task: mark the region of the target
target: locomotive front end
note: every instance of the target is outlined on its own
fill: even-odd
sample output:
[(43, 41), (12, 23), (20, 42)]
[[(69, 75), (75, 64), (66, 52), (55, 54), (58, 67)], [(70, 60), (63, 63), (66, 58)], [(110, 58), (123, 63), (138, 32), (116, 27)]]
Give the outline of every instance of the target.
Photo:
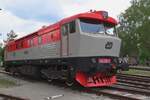
[(78, 70), (76, 74), (76, 80), (82, 85), (86, 87), (106, 86), (112, 85), (112, 84), (116, 83), (116, 77), (115, 75), (117, 70), (116, 65), (117, 67), (117, 60), (119, 56), (120, 51), (121, 41), (118, 37), (117, 32), (115, 27), (117, 24), (112, 23), (108, 21), (103, 21), (99, 19), (93, 18), (81, 18), (78, 20), (80, 31), (80, 35), (78, 56), (80, 56), (79, 60), (78, 61)]

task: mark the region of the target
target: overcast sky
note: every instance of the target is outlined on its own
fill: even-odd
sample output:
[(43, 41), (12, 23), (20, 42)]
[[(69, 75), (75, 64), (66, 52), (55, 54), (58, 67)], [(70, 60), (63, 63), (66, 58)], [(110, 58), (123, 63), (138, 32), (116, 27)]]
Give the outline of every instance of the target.
[(130, 1), (132, 0), (0, 0), (0, 8), (2, 9), (0, 12), (0, 33), (2, 34), (0, 37), (0, 39), (2, 39), (6, 38), (6, 33), (10, 32), (11, 29), (13, 29), (19, 36), (20, 37), (25, 35), (38, 29), (44, 25), (48, 25), (56, 22), (68, 16), (79, 13), (89, 11), (90, 9), (99, 10), (105, 10), (109, 12), (109, 15), (115, 17), (116, 19), (118, 15), (130, 6)]

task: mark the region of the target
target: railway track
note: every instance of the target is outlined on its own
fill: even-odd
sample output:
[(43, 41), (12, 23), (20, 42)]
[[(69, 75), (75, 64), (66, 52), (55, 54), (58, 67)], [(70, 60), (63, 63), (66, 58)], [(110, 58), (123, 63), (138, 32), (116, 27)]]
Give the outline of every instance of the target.
[[(102, 95), (107, 96), (114, 99), (125, 100), (145, 100), (145, 99), (149, 100), (150, 98), (144, 94), (140, 94), (139, 92), (137, 93), (138, 92), (133, 90), (131, 91), (128, 89), (124, 88), (120, 88), (117, 86), (118, 87), (113, 86), (115, 87), (111, 87), (103, 89), (99, 88), (100, 89), (94, 88), (96, 89), (88, 89), (83, 92), (92, 93), (93, 93), (97, 95)], [(149, 95), (150, 97), (150, 94)]]
[(135, 75), (127, 74), (118, 73), (117, 76), (122, 76), (135, 77), (142, 78), (146, 78), (150, 79), (150, 76), (139, 75)]
[(83, 93), (94, 94), (98, 96), (104, 96), (109, 97), (113, 99), (124, 100), (147, 100), (145, 99), (149, 100), (150, 98), (147, 97), (150, 96), (150, 92), (142, 90), (143, 91), (139, 90), (134, 90), (132, 87), (131, 89), (124, 87), (120, 86), (120, 87), (117, 85), (108, 87), (96, 88), (85, 88), (80, 86), (76, 86), (69, 88), (71, 87), (67, 87), (59, 83), (54, 84), (56, 85), (56, 84), (61, 87), (65, 87), (65, 89), (70, 89), (74, 91), (82, 92)]
[(123, 83), (118, 82), (117, 85), (126, 86), (127, 87), (140, 89), (148, 90), (149, 92), (149, 88), (148, 88), (138, 85), (133, 84)]
[(71, 87), (68, 87), (63, 84), (57, 82), (55, 83), (51, 83), (54, 85), (61, 86), (59, 87), (64, 87), (66, 89), (70, 89), (72, 90), (81, 92), (86, 93), (95, 94), (99, 96), (103, 95), (104, 96), (109, 97), (113, 99), (124, 100), (147, 100), (145, 99), (149, 100), (150, 98), (148, 98), (150, 95), (150, 91), (148, 90), (133, 88), (127, 86), (117, 85), (119, 84), (112, 86), (108, 87), (94, 88), (85, 88), (78, 85), (70, 88)]
[(148, 82), (149, 83), (150, 82), (150, 78), (143, 78), (145, 77), (141, 78), (143, 77), (138, 77), (126, 76), (117, 76), (118, 79), (127, 80), (137, 81), (142, 82)]
[(23, 98), (10, 95), (0, 93), (0, 100), (30, 100), (28, 99)]
[(94, 92), (99, 95), (104, 95), (112, 97), (110, 98), (115, 98), (121, 100), (150, 100), (150, 77), (148, 76), (133, 75), (123, 74), (117, 74), (118, 82), (117, 84), (109, 87), (107, 87), (103, 90), (100, 89), (102, 88), (91, 90)]
[[(98, 95), (98, 96), (101, 95), (107, 96), (111, 98), (122, 100), (149, 100), (150, 98), (147, 97), (150, 96), (150, 92), (147, 88), (143, 89), (143, 87), (141, 88), (137, 87), (137, 85), (135, 85), (131, 84), (133, 85), (132, 87), (130, 83), (130, 85), (124, 81), (122, 79), (122, 82), (117, 82), (119, 83), (113, 86), (101, 88), (83, 88), (76, 86), (78, 87), (74, 89), (74, 87), (73, 90), (76, 90), (82, 92), (90, 93)], [(72, 89), (72, 88), (67, 87), (58, 82), (55, 84), (54, 82), (53, 85), (57, 85), (61, 87), (66, 87), (64, 88)], [(4, 71), (0, 71), (0, 73), (12, 75), (13, 74)], [(9, 99), (12, 100), (28, 100), (26, 99)], [(122, 74), (123, 78), (125, 75), (123, 76)], [(138, 76), (133, 76), (136, 77)]]
[(119, 74), (117, 75), (118, 83), (117, 84), (119, 85), (131, 87), (139, 89), (150, 90), (150, 77), (148, 76), (133, 75), (123, 74)]
[(0, 69), (0, 73), (5, 74), (12, 75), (14, 74), (1, 70)]
[(145, 68), (139, 67), (129, 67), (129, 69), (141, 70), (146, 71), (150, 71), (150, 68), (148, 67), (143, 67)]
[[(148, 89), (150, 89), (150, 83), (143, 82), (131, 80), (123, 79), (118, 79), (118, 82), (121, 83), (131, 84), (139, 86), (146, 87)], [(142, 81), (142, 80), (141, 79), (141, 81)]]
[(148, 76), (132, 75), (126, 74), (117, 74), (118, 81), (122, 81), (126, 83), (127, 81), (127, 83), (131, 83), (132, 85), (132, 83), (138, 85), (135, 83), (138, 83), (140, 85), (147, 86), (145, 87), (150, 86), (150, 77)]

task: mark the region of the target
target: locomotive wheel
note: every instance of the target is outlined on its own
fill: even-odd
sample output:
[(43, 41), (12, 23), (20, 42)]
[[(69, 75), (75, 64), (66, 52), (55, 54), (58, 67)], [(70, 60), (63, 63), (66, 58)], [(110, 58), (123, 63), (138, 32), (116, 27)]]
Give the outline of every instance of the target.
[(9, 71), (13, 76), (16, 76), (17, 74), (17, 69), (13, 67), (11, 67), (10, 66)]
[(46, 80), (50, 83), (52, 82), (52, 79), (50, 78)]
[(66, 85), (70, 87), (74, 85), (74, 80), (71, 76), (71, 73), (72, 67), (69, 67), (68, 69), (68, 73), (67, 80), (65, 82)]

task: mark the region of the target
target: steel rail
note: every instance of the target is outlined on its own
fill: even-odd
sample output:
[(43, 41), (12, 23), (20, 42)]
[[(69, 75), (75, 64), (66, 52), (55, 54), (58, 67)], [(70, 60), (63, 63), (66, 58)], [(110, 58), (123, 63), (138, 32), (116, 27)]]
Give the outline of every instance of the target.
[(14, 75), (12, 73), (1, 70), (0, 69), (0, 73), (11, 75)]
[(149, 90), (149, 88), (137, 85), (124, 83), (119, 83), (118, 81), (117, 85), (126, 86), (127, 87), (131, 87), (139, 89)]
[(117, 77), (119, 74), (119, 76), (123, 76), (136, 77), (140, 77), (149, 78), (150, 80), (150, 76), (142, 75), (137, 75), (129, 74), (117, 73)]
[(129, 69), (133, 69), (146, 71), (150, 71), (150, 68), (146, 68), (136, 67), (129, 67)]
[[(0, 93), (0, 97), (2, 97), (2, 98), (8, 98), (6, 100), (8, 99), (8, 100), (30, 100), (25, 98), (21, 98), (21, 97), (16, 97), (17, 96), (7, 95), (7, 94)], [(5, 99), (4, 100), (5, 100)]]
[(109, 92), (98, 90), (92, 89), (88, 89), (85, 91), (83, 92), (91, 93), (95, 94), (99, 96), (102, 95), (107, 96), (111, 98), (122, 100), (141, 100), (141, 99), (127, 96), (123, 95), (116, 94)]
[(123, 76), (117, 76), (117, 79), (128, 80), (137, 81), (141, 82), (145, 82), (150, 83), (150, 79), (141, 78), (137, 77), (133, 77)]
[(150, 87), (150, 84), (146, 83), (142, 83), (142, 79), (141, 82), (134, 81), (130, 80), (126, 80), (118, 79), (118, 82), (131, 84), (138, 85), (146, 87)]
[(139, 89), (131, 87), (119, 85), (113, 85), (115, 86), (110, 86), (111, 89), (120, 90), (125, 91), (129, 91), (127, 92), (133, 93), (145, 95), (150, 96), (150, 91), (148, 90), (143, 89)]

